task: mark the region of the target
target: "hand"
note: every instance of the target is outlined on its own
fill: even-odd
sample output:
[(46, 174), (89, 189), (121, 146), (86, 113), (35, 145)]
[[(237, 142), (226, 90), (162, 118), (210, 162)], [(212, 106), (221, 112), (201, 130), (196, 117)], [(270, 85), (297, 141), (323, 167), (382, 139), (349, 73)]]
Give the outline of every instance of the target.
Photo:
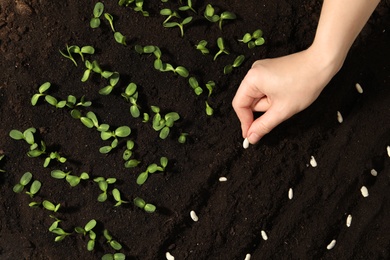
[[(326, 61), (328, 59), (310, 49), (301, 52), (279, 58), (260, 60), (254, 63), (241, 83), (232, 103), (234, 109), (241, 123), (242, 132), (243, 138), (248, 138), (250, 144), (256, 144), (262, 137), (282, 122), (306, 108), (317, 98), (323, 89), (340, 67), (332, 64), (339, 64)], [(254, 121), (253, 113), (254, 111), (265, 113)]]

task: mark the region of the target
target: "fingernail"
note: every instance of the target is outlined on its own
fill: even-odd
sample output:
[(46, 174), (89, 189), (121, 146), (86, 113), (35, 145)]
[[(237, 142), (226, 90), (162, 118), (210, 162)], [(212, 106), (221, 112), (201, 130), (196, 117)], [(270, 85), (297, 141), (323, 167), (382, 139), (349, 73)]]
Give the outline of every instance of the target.
[(243, 148), (246, 149), (249, 147), (249, 143), (248, 138), (245, 138), (243, 142)]
[(258, 142), (260, 140), (260, 136), (258, 135), (259, 134), (253, 133), (247, 138), (250, 144), (254, 144)]

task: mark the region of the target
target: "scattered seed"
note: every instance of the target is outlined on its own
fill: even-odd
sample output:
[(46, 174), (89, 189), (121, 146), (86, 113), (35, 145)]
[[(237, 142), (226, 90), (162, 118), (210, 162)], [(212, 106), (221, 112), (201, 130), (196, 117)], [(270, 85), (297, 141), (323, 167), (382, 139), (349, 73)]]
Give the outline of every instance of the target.
[(377, 171), (374, 169), (372, 169), (370, 173), (371, 173), (372, 176), (377, 176)]
[(361, 94), (362, 92), (363, 94), (363, 90), (360, 84), (358, 83), (357, 82), (355, 86), (357, 91), (357, 92)]
[(248, 138), (245, 138), (243, 142), (243, 148), (246, 149), (249, 147), (249, 142)]
[(171, 252), (166, 252), (166, 259), (169, 260), (173, 260), (176, 258), (169, 253)]
[(342, 123), (343, 122), (343, 118), (340, 112), (338, 110), (337, 112), (337, 119), (339, 123)]
[(294, 189), (290, 188), (288, 194), (288, 198), (291, 200), (293, 197), (293, 190)]
[(350, 227), (352, 220), (352, 215), (349, 214), (346, 221), (346, 226), (349, 227)]
[(327, 245), (327, 249), (330, 250), (333, 248), (334, 248), (334, 247), (336, 244), (336, 240), (333, 240)]
[(368, 189), (364, 186), (361, 187), (361, 192), (363, 196), (364, 197), (368, 197), (369, 196)]
[(390, 156), (390, 146), (387, 146), (387, 151), (389, 158)]
[(198, 221), (198, 217), (195, 212), (196, 211), (191, 211), (190, 213), (190, 217), (191, 217), (193, 221), (197, 222)]
[(226, 182), (227, 180), (227, 178), (225, 177), (220, 177), (219, 180), (221, 182)]
[(264, 240), (268, 240), (268, 237), (265, 231), (263, 230), (261, 231), (261, 235), (263, 239)]
[(246, 260), (250, 260), (251, 259), (251, 255), (250, 254), (246, 254), (245, 259)]
[(315, 156), (311, 156), (310, 164), (312, 167), (316, 167), (317, 165), (317, 163), (314, 157)]

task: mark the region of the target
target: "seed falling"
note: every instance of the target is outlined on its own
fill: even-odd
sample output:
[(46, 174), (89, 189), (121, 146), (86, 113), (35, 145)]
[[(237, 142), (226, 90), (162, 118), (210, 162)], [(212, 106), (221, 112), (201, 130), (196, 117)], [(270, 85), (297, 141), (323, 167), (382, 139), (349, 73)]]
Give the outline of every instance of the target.
[(314, 157), (315, 156), (311, 156), (310, 164), (312, 167), (316, 167), (317, 165), (317, 163)]
[(346, 224), (347, 227), (350, 227), (352, 220), (352, 215), (349, 214), (347, 217)]
[(166, 259), (169, 260), (173, 260), (176, 258), (169, 253), (171, 252), (166, 252)]
[(227, 178), (225, 177), (220, 177), (219, 180), (221, 182), (226, 182), (227, 180)]
[(368, 189), (364, 186), (361, 187), (361, 192), (363, 196), (364, 197), (368, 197), (369, 196)]
[(357, 82), (355, 86), (357, 91), (357, 92), (361, 94), (362, 92), (363, 94), (363, 90), (360, 84), (358, 83)]
[(245, 259), (243, 260), (250, 260), (251, 258), (251, 254), (246, 254)]
[(336, 244), (336, 240), (333, 240), (327, 245), (327, 249), (330, 250), (333, 248), (334, 248), (334, 247)]
[(338, 110), (337, 112), (337, 119), (339, 123), (342, 123), (343, 122), (343, 118), (340, 112)]
[(198, 217), (195, 212), (195, 211), (192, 210), (190, 213), (190, 217), (191, 217), (193, 221), (197, 222), (198, 221)]
[(372, 176), (377, 176), (377, 171), (374, 169), (373, 168), (370, 172)]
[(390, 146), (387, 146), (387, 153), (390, 158)]
[(290, 188), (288, 194), (288, 198), (291, 200), (293, 197), (293, 190), (294, 189)]
[(268, 241), (268, 237), (265, 231), (263, 230), (261, 231), (261, 235), (263, 239), (264, 240), (266, 241), (267, 239)]
[(246, 149), (249, 147), (249, 142), (248, 138), (245, 138), (243, 142), (243, 148)]

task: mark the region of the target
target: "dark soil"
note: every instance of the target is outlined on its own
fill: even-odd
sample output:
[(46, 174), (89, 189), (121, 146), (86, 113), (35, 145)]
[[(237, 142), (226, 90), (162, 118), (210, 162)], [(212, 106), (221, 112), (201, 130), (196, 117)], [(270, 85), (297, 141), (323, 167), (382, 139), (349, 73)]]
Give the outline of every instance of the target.
[[(390, 159), (385, 149), (390, 143), (390, 71), (389, 2), (382, 1), (354, 45), (343, 67), (312, 106), (276, 128), (256, 145), (244, 151), (238, 120), (230, 104), (240, 82), (256, 59), (281, 56), (307, 48), (314, 36), (322, 2), (313, 0), (297, 1), (275, 0), (226, 1), (214, 0), (217, 12), (229, 10), (239, 15), (237, 20), (224, 22), (222, 30), (203, 19), (204, 1), (193, 1), (199, 15), (184, 11), (182, 15), (194, 15), (194, 21), (186, 27), (184, 38), (180, 37), (178, 28), (163, 28), (159, 10), (168, 7), (177, 11), (178, 2), (146, 1), (144, 9), (150, 11), (150, 17), (145, 17), (129, 8), (117, 6), (117, 1), (104, 1), (106, 11), (114, 16), (115, 29), (127, 37), (127, 47), (116, 43), (108, 23), (103, 19), (99, 29), (90, 29), (89, 24), (95, 1), (0, 0), (0, 42), (1, 46), (0, 81), (0, 150), (5, 156), (0, 165), (5, 172), (0, 175), (0, 259), (100, 259), (104, 254), (116, 252), (104, 241), (103, 230), (107, 229), (122, 246), (127, 259), (164, 259), (167, 250), (178, 259), (244, 259), (249, 252), (253, 259), (390, 259)], [(71, 94), (92, 101), (92, 107), (82, 109), (82, 113), (95, 111), (100, 121), (115, 127), (128, 124), (132, 130), (130, 137), (135, 143), (133, 158), (142, 161), (137, 168), (125, 169), (122, 156), (127, 138), (121, 138), (118, 148), (106, 155), (100, 153), (99, 148), (111, 142), (101, 140), (98, 130), (88, 128), (70, 116), (70, 108), (56, 109), (41, 99), (35, 107), (29, 101), (40, 85), (47, 81), (51, 82), (50, 94), (62, 100)], [(140, 111), (150, 113), (150, 105), (159, 106), (164, 114), (175, 110), (181, 117), (166, 140), (160, 139), (150, 124), (130, 116), (129, 105), (120, 95), (131, 81), (138, 85)], [(93, 45), (97, 51), (86, 59), (97, 60), (103, 69), (120, 72), (120, 82), (108, 97), (97, 93), (108, 81), (95, 74), (85, 83), (80, 82), (85, 67), (77, 55), (77, 67), (59, 54), (67, 45)], [(161, 73), (153, 68), (154, 57), (134, 52), (134, 44), (160, 46), (163, 60), (175, 66), (182, 65), (204, 86), (210, 79), (216, 82), (216, 89), (208, 100), (215, 113), (210, 117), (205, 114), (206, 89), (198, 98), (188, 84), (188, 80), (169, 72)], [(48, 152), (57, 151), (69, 160), (65, 163), (51, 162), (48, 168), (43, 167), (44, 156), (30, 159), (26, 154), (30, 148), (25, 142), (11, 139), (8, 134), (13, 128), (23, 131), (30, 127), (38, 129), (36, 139), (46, 142)], [(11, 189), (28, 170), (42, 183), (42, 188), (33, 199), (24, 193), (16, 194)], [(131, 201), (138, 196), (157, 206), (157, 212), (149, 214), (129, 203), (116, 207), (110, 191), (114, 188), (120, 189), (124, 200)], [(97, 244), (93, 252), (86, 251), (87, 239), (73, 231), (76, 226), (84, 226), (90, 219), (96, 219)], [(152, 174), (144, 185), (138, 186), (135, 179), (150, 164), (159, 162), (161, 155), (170, 159), (166, 172)], [(66, 181), (52, 178), (49, 173), (56, 168), (78, 175), (87, 171), (91, 178), (72, 188)], [(252, 49), (237, 41), (245, 33), (263, 29), (266, 44)], [(99, 176), (118, 178), (116, 184), (110, 185), (108, 201), (101, 203), (96, 200), (101, 191), (92, 179)], [(60, 227), (73, 234), (60, 242), (53, 241), (56, 235), (47, 230), (54, 221), (49, 215), (53, 215), (62, 220)], [(45, 209), (28, 207), (31, 200), (42, 203), (43, 199), (62, 204), (59, 212), (53, 213)], [(219, 56), (213, 63), (217, 37), (224, 37), (231, 54)], [(240, 54), (246, 55), (245, 63), (227, 76), (222, 69)], [(208, 41), (211, 54), (203, 56), (193, 45), (204, 39)], [(189, 133), (187, 144), (181, 144), (176, 140), (181, 132)], [(199, 222), (193, 222), (189, 214), (192, 209), (198, 214)], [(364, 184), (370, 195), (365, 199), (359, 190)], [(345, 223), (348, 213), (354, 217), (349, 229)], [(327, 245), (334, 239), (338, 242), (332, 250), (327, 250)], [(364, 90), (361, 95), (355, 89), (355, 83), (360, 83)], [(289, 188), (294, 188), (294, 197), (290, 201), (287, 196)], [(261, 230), (267, 231), (269, 239), (265, 242), (261, 237)], [(319, 165), (313, 168), (309, 163), (313, 155)], [(343, 115), (344, 123), (337, 122), (337, 110)], [(370, 174), (371, 168), (378, 172), (377, 178)], [(221, 176), (227, 177), (227, 182), (218, 182)]]

